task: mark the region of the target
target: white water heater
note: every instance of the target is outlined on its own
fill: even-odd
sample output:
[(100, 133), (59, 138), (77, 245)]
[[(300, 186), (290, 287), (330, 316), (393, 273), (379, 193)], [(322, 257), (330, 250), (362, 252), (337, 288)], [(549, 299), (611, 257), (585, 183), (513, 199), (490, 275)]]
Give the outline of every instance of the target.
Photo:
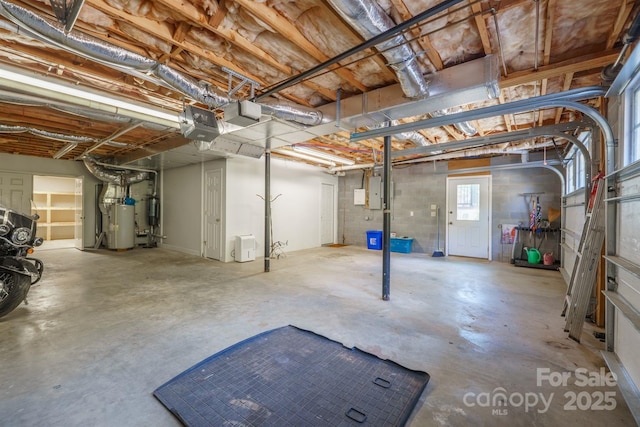
[(129, 249), (135, 247), (135, 213), (133, 205), (116, 204), (111, 206), (111, 211), (109, 217), (109, 221), (107, 239), (109, 249)]
[(255, 239), (253, 235), (242, 235), (236, 236), (235, 243), (235, 251), (234, 258), (236, 262), (244, 262), (251, 261), (255, 260)]

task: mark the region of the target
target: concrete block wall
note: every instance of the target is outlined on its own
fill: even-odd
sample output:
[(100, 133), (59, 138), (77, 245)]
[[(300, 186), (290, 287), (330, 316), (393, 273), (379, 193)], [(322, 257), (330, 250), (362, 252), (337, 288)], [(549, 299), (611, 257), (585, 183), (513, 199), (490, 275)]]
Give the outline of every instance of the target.
[[(414, 238), (412, 252), (431, 254), (436, 250), (445, 249), (446, 205), (446, 183), (448, 166), (446, 162), (438, 162), (396, 167), (392, 170), (393, 188), (391, 231), (396, 233), (399, 237), (406, 236)], [(492, 216), (491, 220), (492, 260), (509, 263), (511, 254), (511, 245), (502, 245), (500, 224), (528, 224), (529, 220), (530, 205), (522, 193), (540, 192), (540, 202), (543, 207), (543, 217), (547, 217), (548, 207), (560, 208), (560, 199), (562, 188), (559, 177), (551, 171), (539, 168), (527, 169), (492, 171)], [(339, 225), (338, 241), (345, 244), (366, 246), (366, 230), (382, 230), (383, 222), (383, 211), (367, 209), (366, 207), (354, 205), (354, 189), (364, 188), (364, 171), (348, 171), (345, 176), (340, 178), (339, 187), (338, 221)], [(432, 203), (440, 207), (440, 242), (438, 246), (438, 225), (435, 217), (430, 216)]]
[[(440, 244), (444, 248), (444, 211), (446, 192), (446, 173), (435, 174), (436, 171), (446, 172), (446, 163), (429, 163), (394, 168), (392, 172), (393, 190), (393, 197), (391, 201), (391, 231), (396, 233), (398, 237), (413, 237), (412, 251), (419, 253), (431, 253), (437, 249), (437, 226), (436, 217), (431, 216), (431, 203), (441, 207), (440, 225), (441, 229)], [(352, 171), (340, 178), (339, 207), (338, 215), (339, 221), (339, 242), (353, 245), (366, 246), (366, 230), (383, 230), (383, 210), (369, 210), (363, 206), (355, 206), (353, 200), (354, 189), (363, 188), (363, 171)]]

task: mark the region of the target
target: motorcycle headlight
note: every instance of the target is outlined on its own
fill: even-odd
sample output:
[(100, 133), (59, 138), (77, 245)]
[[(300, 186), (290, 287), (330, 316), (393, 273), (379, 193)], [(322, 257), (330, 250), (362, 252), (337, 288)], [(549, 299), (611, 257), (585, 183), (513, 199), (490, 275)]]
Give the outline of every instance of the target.
[(34, 239), (33, 246), (37, 247), (42, 245), (44, 240), (43, 239), (42, 237), (37, 237)]
[(0, 236), (4, 236), (9, 233), (10, 229), (10, 228), (8, 225), (4, 224), (0, 224)]
[(21, 245), (26, 243), (30, 240), (31, 236), (31, 232), (29, 228), (23, 227), (19, 228), (17, 228), (12, 234), (11, 239), (13, 243)]

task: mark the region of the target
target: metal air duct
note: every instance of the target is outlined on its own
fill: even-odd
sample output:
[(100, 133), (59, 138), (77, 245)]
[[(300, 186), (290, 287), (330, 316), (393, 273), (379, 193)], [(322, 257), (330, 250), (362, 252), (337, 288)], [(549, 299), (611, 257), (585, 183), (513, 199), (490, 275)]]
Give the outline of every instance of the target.
[[(155, 83), (163, 85), (179, 92), (212, 108), (217, 108), (230, 103), (233, 99), (217, 93), (212, 89), (211, 85), (197, 81), (193, 78), (156, 61), (120, 47), (103, 41), (74, 29), (66, 31), (63, 25), (45, 19), (24, 8), (4, 0), (0, 0), (0, 13), (16, 24), (16, 28), (8, 28), (16, 33), (27, 34), (32, 37), (55, 45), (63, 49), (73, 53)], [(310, 113), (302, 107), (301, 114), (292, 114), (293, 109), (291, 105), (276, 109), (276, 105), (270, 104), (270, 113), (278, 118), (295, 121), (297, 117), (304, 118), (303, 124), (316, 124), (320, 122), (308, 120)]]
[[(376, 45), (396, 74), (405, 95), (410, 98), (421, 98), (429, 95), (428, 83), (423, 76), (416, 58), (415, 52), (407, 45), (407, 41), (403, 35), (398, 35)], [(346, 21), (365, 39), (369, 39), (394, 27), (395, 23), (380, 7), (375, 1), (351, 0), (327, 0), (339, 14)]]
[(123, 187), (129, 185), (134, 184), (149, 179), (149, 173), (145, 171), (129, 171), (120, 169), (108, 169), (105, 167), (97, 164), (96, 160), (89, 156), (84, 156), (83, 161), (84, 165), (94, 176), (102, 181), (115, 184)]
[[(414, 51), (407, 43), (407, 41), (403, 35), (398, 35), (383, 42), (376, 46), (381, 52), (396, 75), (406, 97), (411, 98), (423, 98), (429, 96), (429, 84), (424, 78)], [(395, 23), (375, 1), (357, 0), (327, 0), (337, 12), (364, 38), (369, 39), (394, 27)], [(453, 125), (463, 133), (470, 136), (476, 134), (477, 130), (468, 123), (457, 123)], [(440, 115), (448, 114), (447, 110), (436, 110), (431, 114)]]

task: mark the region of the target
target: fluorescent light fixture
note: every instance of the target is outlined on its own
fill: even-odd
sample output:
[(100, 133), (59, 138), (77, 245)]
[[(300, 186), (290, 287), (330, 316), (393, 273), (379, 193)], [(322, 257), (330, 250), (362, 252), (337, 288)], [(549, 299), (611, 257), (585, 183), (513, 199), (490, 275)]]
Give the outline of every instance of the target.
[(304, 146), (293, 145), (292, 147), (294, 151), (307, 155), (331, 161), (331, 162), (346, 165), (354, 165), (355, 161), (338, 156), (319, 150), (312, 149)]
[(316, 157), (310, 156), (305, 154), (290, 150), (273, 150), (273, 152), (284, 155), (301, 159), (330, 166), (335, 166), (335, 162), (333, 162), (323, 159)]
[(179, 128), (179, 117), (178, 113), (164, 111), (140, 104), (109, 96), (100, 92), (74, 86), (19, 69), (3, 65), (0, 69), (0, 85), (15, 89), (22, 90), (35, 95), (63, 100), (76, 104), (103, 111), (114, 113), (171, 127)]
[(69, 143), (53, 155), (53, 159), (58, 159), (62, 157), (66, 154), (73, 150), (78, 144), (76, 143)]

